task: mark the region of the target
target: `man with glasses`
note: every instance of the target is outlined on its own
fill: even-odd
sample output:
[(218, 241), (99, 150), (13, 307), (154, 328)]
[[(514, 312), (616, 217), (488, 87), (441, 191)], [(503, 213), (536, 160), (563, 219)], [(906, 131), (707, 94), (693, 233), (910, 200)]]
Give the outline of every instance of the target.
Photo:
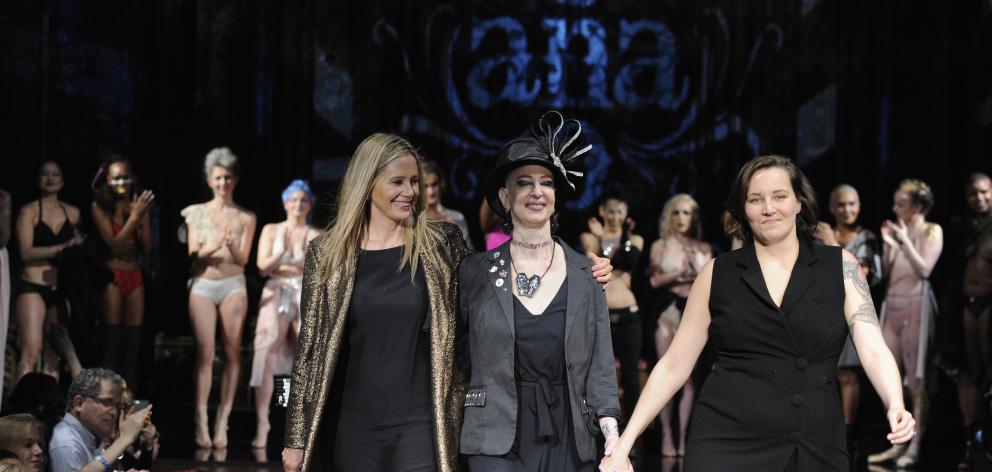
[(73, 381), (69, 389), (65, 416), (54, 428), (49, 452), (52, 472), (105, 472), (111, 470), (114, 464), (128, 446), (134, 442), (150, 415), (151, 406), (132, 414), (120, 424), (120, 432), (109, 446), (103, 447), (103, 439), (114, 437), (119, 415), (119, 406), (125, 382), (118, 374), (102, 368), (84, 369)]

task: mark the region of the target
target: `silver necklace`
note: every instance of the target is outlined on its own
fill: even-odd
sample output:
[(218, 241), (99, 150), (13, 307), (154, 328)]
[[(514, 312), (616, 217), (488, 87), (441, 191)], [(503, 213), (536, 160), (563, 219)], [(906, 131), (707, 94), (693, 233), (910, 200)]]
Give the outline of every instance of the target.
[(540, 286), (543, 278), (546, 275), (553, 263), (556, 250), (553, 249), (550, 261), (544, 272), (540, 276), (535, 274), (529, 278), (524, 272), (517, 272), (511, 256), (511, 270), (516, 273), (516, 285), (517, 295), (528, 298), (532, 298)]

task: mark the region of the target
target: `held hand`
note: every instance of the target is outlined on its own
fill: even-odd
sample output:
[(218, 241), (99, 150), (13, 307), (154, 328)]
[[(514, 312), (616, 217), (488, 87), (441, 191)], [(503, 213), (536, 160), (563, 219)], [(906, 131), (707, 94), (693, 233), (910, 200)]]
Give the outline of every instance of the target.
[(138, 220), (144, 217), (154, 200), (154, 193), (150, 190), (145, 190), (139, 195), (134, 196), (130, 204), (130, 219)]
[(614, 435), (606, 438), (604, 446), (604, 456), (611, 456), (620, 440), (620, 436)]
[(284, 472), (298, 472), (302, 466), (304, 451), (303, 449), (289, 448), (284, 448), (282, 455), (282, 459)]
[(598, 469), (601, 472), (633, 472), (633, 467), (627, 455), (620, 456), (618, 455), (611, 455), (603, 458)]
[(604, 289), (607, 287), (611, 279), (613, 267), (610, 262), (610, 259), (598, 257), (590, 251), (585, 255), (593, 262), (592, 274), (597, 281), (602, 285)]
[(592, 217), (587, 221), (587, 225), (590, 232), (597, 237), (602, 237), (603, 233), (603, 227), (601, 221), (596, 217)]
[(892, 444), (902, 444), (911, 440), (916, 434), (916, 423), (911, 413), (900, 407), (891, 409), (887, 413), (887, 418), (889, 422), (891, 431), (886, 437)]

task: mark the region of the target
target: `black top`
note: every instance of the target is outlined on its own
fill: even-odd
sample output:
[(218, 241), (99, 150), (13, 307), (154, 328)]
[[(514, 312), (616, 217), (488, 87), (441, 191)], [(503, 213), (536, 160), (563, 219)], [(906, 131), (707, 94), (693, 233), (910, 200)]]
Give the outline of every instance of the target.
[(684, 472), (721, 470), (782, 471), (792, 458), (798, 471), (848, 471), (844, 421), (835, 381), (835, 369), (848, 332), (843, 307), (845, 298), (841, 249), (803, 241), (780, 306), (776, 306), (768, 293), (752, 241), (743, 248), (720, 256), (714, 262), (709, 302), (710, 313), (709, 342), (716, 352), (714, 367), (702, 389), (691, 419)]
[(514, 319), (516, 331), (516, 376), (518, 380), (536, 382), (543, 378), (550, 381), (562, 381), (566, 380), (564, 352), (564, 336), (567, 301), (567, 279), (562, 285), (552, 301), (542, 314), (534, 315), (514, 295)]
[(43, 220), (43, 209), (40, 198), (38, 202), (39, 209), (38, 223), (34, 226), (33, 233), (33, 247), (46, 247), (53, 246), (70, 241), (74, 235), (74, 229), (67, 212), (65, 208), (60, 201), (59, 205), (65, 215), (65, 219), (60, 229), (56, 234)]
[(397, 271), (402, 254), (403, 246), (382, 250), (363, 250), (359, 256), (352, 298), (348, 314), (346, 340), (348, 355), (342, 402), (344, 410), (358, 410), (382, 417), (394, 418), (420, 416), (430, 412), (430, 388), (429, 335), (424, 328), (429, 305), (423, 269), (418, 270), (412, 284), (409, 264), (401, 271)]
[(613, 248), (612, 253), (607, 253), (601, 249), (600, 257), (611, 258), (611, 263), (616, 270), (624, 272), (631, 273), (636, 267), (639, 258), (641, 254), (641, 250), (630, 241), (629, 232), (625, 230), (621, 233), (621, 237), (617, 247)]

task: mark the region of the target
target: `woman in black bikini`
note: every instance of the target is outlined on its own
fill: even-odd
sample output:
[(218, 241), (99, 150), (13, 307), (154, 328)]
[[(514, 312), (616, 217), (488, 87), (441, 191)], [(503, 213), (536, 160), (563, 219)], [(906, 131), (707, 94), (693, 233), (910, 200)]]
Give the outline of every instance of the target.
[(643, 237), (629, 231), (629, 197), (619, 188), (609, 188), (604, 195), (599, 206), (599, 218), (591, 218), (588, 222), (589, 231), (579, 235), (583, 250), (610, 259), (615, 271), (614, 281), (605, 290), (610, 319), (613, 351), (616, 358), (620, 363), (620, 383), (624, 419), (628, 419), (637, 402), (640, 391), (640, 375), (639, 366), (642, 343), (642, 323), (637, 302), (632, 289), (632, 275), (638, 263), (644, 244)]
[[(54, 325), (68, 318), (68, 307), (56, 284), (58, 277), (57, 259), (65, 249), (82, 244), (83, 238), (76, 229), (80, 216), (79, 209), (57, 199), (64, 185), (62, 170), (57, 163), (49, 161), (42, 164), (38, 175), (39, 199), (24, 205), (20, 210), (17, 221), (17, 236), (20, 255), (23, 265), (17, 284), (16, 310), (20, 353), (17, 369), (17, 380), (34, 369), (42, 352), (44, 335), (57, 335), (64, 340), (64, 329), (57, 333), (53, 333)], [(45, 349), (43, 372), (58, 378), (58, 363), (53, 350)], [(81, 369), (79, 362), (70, 348), (64, 355), (74, 377)]]

